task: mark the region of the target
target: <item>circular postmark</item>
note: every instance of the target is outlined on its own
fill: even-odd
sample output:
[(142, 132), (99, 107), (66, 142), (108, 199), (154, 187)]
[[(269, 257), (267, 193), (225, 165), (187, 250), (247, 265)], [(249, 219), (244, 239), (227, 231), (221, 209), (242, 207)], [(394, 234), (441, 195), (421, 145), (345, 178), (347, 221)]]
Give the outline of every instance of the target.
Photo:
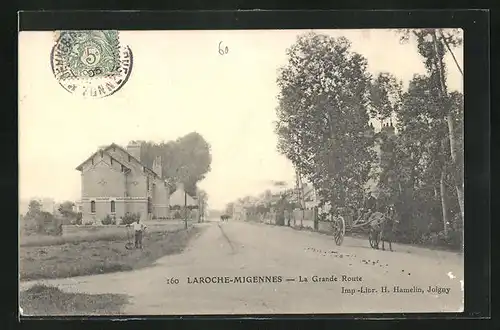
[(52, 71), (56, 79), (63, 88), (73, 94), (93, 98), (101, 98), (112, 95), (122, 88), (129, 78), (133, 67), (133, 55), (130, 47), (120, 45), (117, 31), (109, 30), (97, 31), (61, 31), (57, 32), (56, 42), (51, 52), (50, 58)]

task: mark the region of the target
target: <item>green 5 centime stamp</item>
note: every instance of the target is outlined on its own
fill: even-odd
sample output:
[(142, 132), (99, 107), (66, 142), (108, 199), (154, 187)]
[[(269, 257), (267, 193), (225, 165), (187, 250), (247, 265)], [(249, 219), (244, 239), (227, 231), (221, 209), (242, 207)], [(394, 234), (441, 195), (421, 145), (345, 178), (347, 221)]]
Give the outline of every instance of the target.
[(118, 30), (68, 30), (56, 32), (56, 41), (51, 53), (51, 64), (53, 73), (56, 79), (67, 91), (88, 97), (99, 98), (111, 95), (121, 88), (128, 79), (132, 68), (132, 53), (129, 46), (124, 47), (120, 43)]

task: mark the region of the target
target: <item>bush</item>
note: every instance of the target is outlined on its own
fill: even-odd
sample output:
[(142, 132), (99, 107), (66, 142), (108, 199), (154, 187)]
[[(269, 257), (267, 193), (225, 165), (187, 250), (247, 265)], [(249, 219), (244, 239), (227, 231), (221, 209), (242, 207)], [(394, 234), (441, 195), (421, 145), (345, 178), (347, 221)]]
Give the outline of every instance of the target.
[(104, 225), (111, 225), (113, 221), (112, 217), (108, 214), (107, 214), (105, 218), (101, 220), (101, 223)]
[(35, 216), (36, 230), (37, 234), (52, 235), (56, 236), (58, 235), (62, 235), (62, 220), (56, 217), (52, 214), (48, 212), (43, 212), (43, 211)]
[(136, 222), (140, 219), (140, 213), (127, 213), (121, 220), (121, 224), (123, 225), (127, 225)]
[(82, 223), (82, 219), (83, 217), (82, 212), (78, 212), (76, 217), (72, 222), (72, 224), (77, 225), (81, 225)]
[(94, 222), (92, 221), (87, 221), (83, 224), (86, 226), (90, 226), (94, 224)]

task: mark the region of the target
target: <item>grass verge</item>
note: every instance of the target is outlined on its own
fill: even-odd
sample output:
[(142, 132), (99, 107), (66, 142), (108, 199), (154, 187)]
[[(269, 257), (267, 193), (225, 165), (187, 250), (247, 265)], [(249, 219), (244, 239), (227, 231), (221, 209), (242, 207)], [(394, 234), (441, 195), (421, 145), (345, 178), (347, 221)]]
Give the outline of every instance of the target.
[[(63, 230), (64, 234), (61, 236), (56, 236), (40, 235), (36, 234), (32, 235), (20, 235), (20, 246), (37, 246), (62, 245), (67, 243), (99, 241), (108, 241), (123, 240), (127, 239), (128, 234), (126, 226), (101, 226), (97, 227), (91, 226), (81, 226), (78, 231), (67, 233)], [(173, 231), (184, 228), (184, 222), (171, 222), (166, 224), (153, 225), (147, 224), (149, 233), (156, 232)]]
[(127, 271), (144, 267), (151, 265), (154, 261), (163, 256), (179, 253), (185, 248), (190, 240), (204, 228), (195, 226), (183, 230), (146, 233), (143, 239), (143, 249), (126, 250), (125, 246), (127, 239), (122, 237), (115, 240), (80, 241), (58, 245), (42, 246), (20, 246), (20, 281), (43, 279), (61, 278), (108, 273), (119, 271)]
[(20, 297), (19, 303), (23, 311), (23, 315), (31, 316), (60, 315), (68, 316), (69, 315), (119, 315), (124, 305), (129, 301), (127, 295), (109, 294), (100, 294), (96, 295), (79, 293), (67, 293), (62, 291), (57, 287), (41, 285), (35, 285), (29, 289), (20, 293)]

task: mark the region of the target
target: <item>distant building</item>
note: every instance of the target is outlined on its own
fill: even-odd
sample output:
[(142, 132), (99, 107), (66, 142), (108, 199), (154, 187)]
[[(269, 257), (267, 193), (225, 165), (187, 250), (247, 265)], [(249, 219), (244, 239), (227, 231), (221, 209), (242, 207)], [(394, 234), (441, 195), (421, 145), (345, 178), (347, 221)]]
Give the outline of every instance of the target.
[(118, 219), (128, 213), (139, 213), (142, 220), (154, 217), (159, 218), (168, 216), (170, 195), (169, 187), (166, 181), (162, 179), (162, 165), (160, 156), (156, 158), (152, 170), (141, 162), (140, 156), (141, 152), (141, 144), (137, 142), (131, 142), (125, 149), (113, 143), (108, 146), (103, 146), (77, 167), (76, 169), (81, 172), (81, 201), (82, 221), (98, 223), (108, 215), (114, 216)]
[(303, 189), (305, 208), (305, 209), (310, 210), (319, 205), (319, 200), (315, 190), (312, 185), (306, 184), (304, 184)]
[(178, 206), (182, 207), (186, 205), (187, 206), (197, 206), (198, 204), (197, 199), (186, 192), (183, 184), (181, 182), (179, 185), (178, 183), (176, 190), (171, 194), (170, 199), (170, 205), (171, 207)]
[(198, 212), (192, 209), (199, 206), (197, 197), (192, 196), (186, 192), (183, 184), (179, 182), (175, 191), (171, 194), (170, 199), (170, 207), (173, 218), (178, 217), (184, 218), (183, 211), (185, 206), (190, 209), (188, 212), (188, 218), (198, 218)]
[(233, 214), (231, 215), (234, 220), (246, 221), (246, 215), (245, 206), (242, 204), (244, 203), (236, 202), (233, 205)]

